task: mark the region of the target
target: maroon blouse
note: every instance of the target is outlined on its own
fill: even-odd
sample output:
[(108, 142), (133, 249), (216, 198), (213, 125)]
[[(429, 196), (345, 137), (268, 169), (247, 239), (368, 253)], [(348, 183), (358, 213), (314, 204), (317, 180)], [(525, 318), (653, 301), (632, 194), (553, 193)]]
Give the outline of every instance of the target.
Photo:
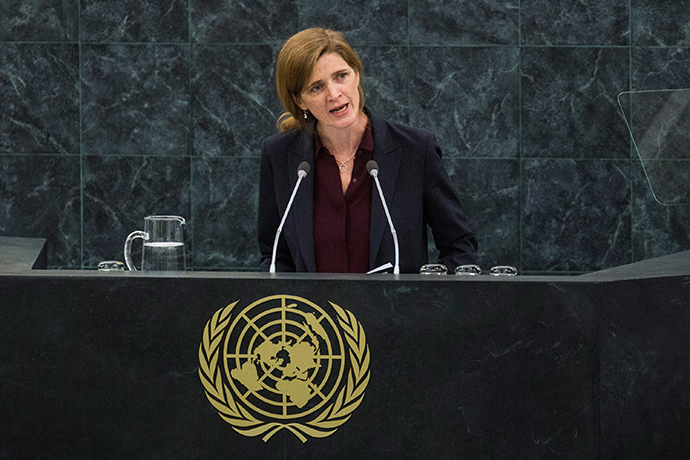
[(323, 145), (319, 136), (315, 135), (314, 199), (313, 206), (313, 222), (314, 246), (317, 272), (336, 273), (366, 273), (369, 269), (369, 238), (372, 200), (373, 180), (366, 170), (366, 163), (373, 158), (373, 138), (369, 121), (355, 156), (351, 182), (343, 195), (340, 173), (335, 159)]

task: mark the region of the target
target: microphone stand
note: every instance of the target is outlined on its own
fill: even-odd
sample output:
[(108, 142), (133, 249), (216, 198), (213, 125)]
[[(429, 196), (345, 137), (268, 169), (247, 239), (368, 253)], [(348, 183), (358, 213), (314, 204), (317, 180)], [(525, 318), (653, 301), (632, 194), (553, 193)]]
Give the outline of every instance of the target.
[(276, 269), (275, 264), (279, 239), (281, 233), (287, 217), (297, 192), (303, 178), (308, 174), (310, 167), (306, 161), (299, 164), (298, 173), (298, 179), (292, 193), (276, 233), (273, 246), (271, 264), (270, 263), (269, 273), (275, 273)]
[(393, 238), (395, 255), (395, 261), (393, 273), (398, 274), (400, 273), (399, 266), (399, 245), (396, 231), (393, 224), (385, 198), (382, 191), (378, 177), (378, 165), (374, 160), (370, 160), (366, 165), (369, 173), (373, 178), (376, 184), (378, 191), (391, 232)]

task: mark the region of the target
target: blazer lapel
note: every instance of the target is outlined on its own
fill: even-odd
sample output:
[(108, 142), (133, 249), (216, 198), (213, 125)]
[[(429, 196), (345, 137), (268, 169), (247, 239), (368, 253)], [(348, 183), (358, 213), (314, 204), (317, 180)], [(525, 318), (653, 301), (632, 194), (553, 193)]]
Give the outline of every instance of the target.
[[(374, 140), (374, 147), (373, 158), (377, 163), (379, 167), (378, 177), (384, 197), (389, 207), (393, 203), (395, 187), (399, 169), (402, 151), (400, 147), (393, 141), (383, 120), (372, 117), (372, 129)], [(375, 182), (372, 192), (372, 204), (370, 238), (370, 269), (374, 268), (383, 237), (392, 238), (383, 206)], [(393, 258), (389, 262), (394, 263)]]
[(296, 235), (301, 255), (308, 272), (316, 272), (313, 236), (313, 196), (314, 176), (313, 172), (314, 164), (314, 147), (313, 138), (307, 129), (298, 139), (293, 148), (288, 150), (288, 161), (291, 189), (287, 191), (288, 200), (298, 179), (297, 172), (301, 162), (305, 161), (310, 165), (311, 171), (302, 181), (294, 201), (286, 222), (292, 228), (292, 234)]

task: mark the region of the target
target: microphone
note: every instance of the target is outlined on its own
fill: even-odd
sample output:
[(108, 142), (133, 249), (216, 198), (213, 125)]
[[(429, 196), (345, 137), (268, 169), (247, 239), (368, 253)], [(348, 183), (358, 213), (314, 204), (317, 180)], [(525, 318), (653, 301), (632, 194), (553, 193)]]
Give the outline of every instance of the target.
[(377, 161), (371, 160), (367, 162), (366, 167), (368, 172), (373, 178), (376, 184), (379, 193), (392, 235), (394, 244), (395, 256), (394, 274), (399, 274), (399, 248), (397, 234), (392, 221), (387, 204), (382, 191), (378, 177), (378, 166)]
[(298, 179), (296, 183), (276, 233), (273, 246), (271, 262), (269, 272), (274, 274), (276, 270), (275, 263), (279, 238), (281, 232), (299, 187), (302, 180), (310, 172), (310, 165), (304, 160), (299, 166), (297, 171)]

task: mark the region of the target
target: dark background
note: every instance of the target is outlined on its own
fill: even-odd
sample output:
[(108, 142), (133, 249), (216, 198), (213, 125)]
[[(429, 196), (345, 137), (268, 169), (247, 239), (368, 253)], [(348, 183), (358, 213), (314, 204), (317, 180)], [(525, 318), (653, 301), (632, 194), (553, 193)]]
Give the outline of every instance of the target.
[(480, 241), (480, 265), (512, 264), (527, 274), (575, 274), (620, 265), (690, 248), (687, 209), (662, 207), (653, 200), (615, 99), (620, 91), (686, 87), (690, 73), (690, 8), (676, 0), (488, 0), (484, 2), (437, 0), (350, 0), (336, 4), (319, 0), (116, 0), (3, 0), (0, 5), (0, 236), (47, 237), (49, 268), (93, 268), (101, 259), (122, 259), (121, 249), (128, 232), (142, 229), (144, 215), (173, 213), (187, 218), (188, 268), (196, 270), (257, 270), (256, 218), (260, 140), (275, 132), (275, 122), (281, 111), (274, 89), (274, 59), (283, 41), (302, 28), (320, 25), (342, 30), (364, 61), (367, 104), (376, 115), (434, 131), (444, 151), (445, 163)]

